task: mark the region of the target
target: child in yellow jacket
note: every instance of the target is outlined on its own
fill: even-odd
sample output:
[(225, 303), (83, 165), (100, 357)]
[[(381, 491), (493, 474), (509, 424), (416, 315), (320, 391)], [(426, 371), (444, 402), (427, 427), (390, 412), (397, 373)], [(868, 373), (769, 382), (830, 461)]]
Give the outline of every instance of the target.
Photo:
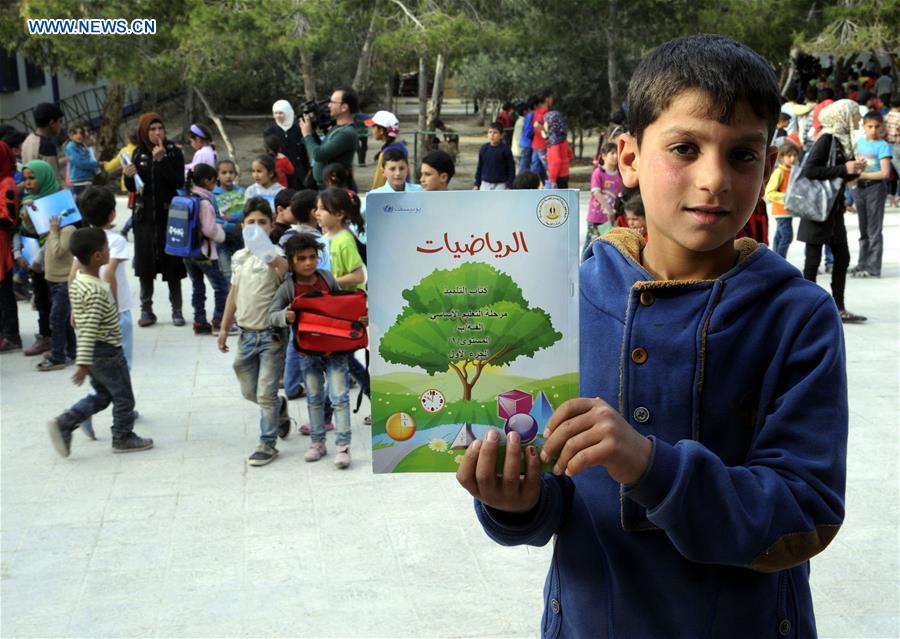
[(767, 184), (765, 192), (766, 199), (772, 204), (772, 214), (776, 221), (777, 227), (774, 239), (774, 251), (786, 259), (788, 249), (793, 239), (792, 215), (784, 207), (784, 200), (788, 185), (792, 168), (796, 165), (800, 154), (800, 148), (790, 140), (786, 140), (779, 149), (777, 165), (773, 171)]

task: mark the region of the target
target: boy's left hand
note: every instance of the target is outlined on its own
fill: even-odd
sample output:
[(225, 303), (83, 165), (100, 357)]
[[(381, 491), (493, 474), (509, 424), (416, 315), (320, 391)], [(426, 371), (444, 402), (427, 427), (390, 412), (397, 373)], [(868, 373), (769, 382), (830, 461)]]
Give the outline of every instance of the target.
[(72, 378), (73, 383), (77, 386), (81, 386), (87, 376), (88, 372), (88, 367), (83, 365), (78, 365), (76, 368)]
[(615, 481), (624, 484), (639, 482), (648, 467), (652, 451), (652, 442), (637, 431), (617, 412), (602, 399), (576, 398), (564, 402), (552, 415), (544, 432), (545, 441), (541, 454), (541, 461), (546, 464), (554, 460), (553, 472), (557, 475), (564, 473), (571, 476), (590, 467), (600, 465), (604, 466)]
[(59, 232), (60, 226), (60, 220), (59, 216), (51, 216), (49, 222), (50, 230), (55, 233)]

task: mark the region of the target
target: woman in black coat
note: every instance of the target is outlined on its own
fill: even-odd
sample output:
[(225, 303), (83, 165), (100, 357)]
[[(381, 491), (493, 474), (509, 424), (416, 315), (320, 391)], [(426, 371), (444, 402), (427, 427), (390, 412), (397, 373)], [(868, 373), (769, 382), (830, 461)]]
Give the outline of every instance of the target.
[(295, 118), (294, 110), (287, 100), (278, 100), (273, 105), (273, 117), (276, 122), (264, 131), (264, 137), (271, 135), (277, 135), (282, 141), (282, 152), (294, 166), (295, 171), (293, 175), (288, 176), (288, 186), (296, 190), (309, 188), (308, 179), (310, 168), (309, 157), (299, 128)]
[[(834, 255), (831, 286), (833, 296), (843, 322), (864, 322), (866, 318), (847, 311), (844, 305), (844, 293), (850, 258), (846, 227), (844, 223), (845, 205), (844, 194), (846, 182), (851, 181), (865, 168), (865, 161), (853, 160), (853, 147), (851, 133), (858, 126), (860, 118), (857, 104), (850, 100), (839, 100), (824, 108), (819, 116), (823, 131), (804, 162), (803, 177), (816, 180), (842, 179), (841, 186), (827, 218), (821, 223), (802, 218), (798, 230), (798, 240), (806, 243), (804, 273), (806, 279), (815, 282), (824, 244), (829, 244)], [(832, 143), (836, 148), (836, 158), (833, 165), (828, 165)]]
[[(178, 189), (184, 186), (184, 158), (182, 152), (176, 145), (165, 138), (165, 128), (159, 114), (150, 112), (141, 115), (138, 125), (139, 146), (135, 150), (132, 164), (125, 168), (125, 183), (127, 190), (136, 193), (133, 217), (134, 243), (134, 270), (140, 282), (141, 315), (138, 324), (144, 328), (157, 322), (152, 306), (154, 283), (157, 274), (162, 274), (163, 280), (167, 282), (172, 312), (172, 321), (175, 326), (183, 326), (181, 282), (187, 275), (182, 259), (167, 255), (164, 250), (169, 206)], [(135, 175), (139, 175), (143, 184), (139, 191), (136, 187)]]

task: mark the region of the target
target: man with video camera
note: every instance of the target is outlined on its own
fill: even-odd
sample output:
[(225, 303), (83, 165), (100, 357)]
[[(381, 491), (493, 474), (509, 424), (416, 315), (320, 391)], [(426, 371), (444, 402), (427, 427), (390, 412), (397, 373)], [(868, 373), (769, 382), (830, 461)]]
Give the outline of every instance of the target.
[(358, 111), (359, 105), (357, 94), (352, 88), (342, 86), (334, 90), (329, 101), (329, 112), (335, 123), (321, 142), (315, 131), (314, 121), (310, 113), (304, 113), (299, 121), (304, 143), (313, 164), (313, 176), (320, 189), (324, 187), (322, 176), (323, 168), (327, 165), (336, 162), (343, 164), (347, 169), (355, 190), (355, 181), (352, 177), (353, 173), (353, 159), (357, 148), (358, 136), (353, 126), (354, 114)]

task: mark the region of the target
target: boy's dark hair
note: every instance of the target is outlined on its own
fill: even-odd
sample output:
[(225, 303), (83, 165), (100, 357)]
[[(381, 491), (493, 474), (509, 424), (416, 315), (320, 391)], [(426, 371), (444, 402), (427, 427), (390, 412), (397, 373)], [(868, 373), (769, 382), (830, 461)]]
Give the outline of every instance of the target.
[(890, 102), (890, 106), (893, 108), (896, 107), (900, 107), (900, 93), (895, 93), (892, 98)]
[(328, 186), (336, 186), (342, 188), (350, 188), (350, 177), (349, 172), (344, 164), (338, 162), (334, 162), (325, 166), (322, 173), (323, 179), (323, 183)]
[(185, 191), (189, 193), (194, 186), (200, 186), (200, 183), (211, 179), (217, 181), (218, 171), (210, 165), (204, 163), (200, 163), (191, 168), (188, 172), (185, 179)]
[(359, 198), (354, 193), (353, 195), (347, 190), (335, 187), (329, 187), (318, 193), (318, 200), (324, 209), (333, 215), (343, 214), (346, 220), (355, 225), (360, 232), (364, 232), (365, 222), (361, 214), (361, 204)]
[(541, 185), (540, 177), (536, 174), (530, 171), (523, 171), (513, 179), (512, 190), (528, 190), (539, 189)]
[(799, 156), (801, 151), (800, 147), (796, 145), (793, 141), (788, 138), (785, 138), (786, 141), (782, 142), (782, 143), (778, 150), (777, 159), (780, 161), (784, 156), (792, 154)]
[(879, 111), (872, 109), (867, 112), (863, 117), (863, 122), (870, 121), (874, 121), (880, 124), (884, 122), (884, 118)]
[(352, 87), (346, 86), (338, 86), (333, 90), (342, 92), (341, 103), (347, 105), (351, 114), (356, 114), (359, 110), (359, 100), (357, 92)]
[(262, 213), (268, 217), (271, 222), (274, 218), (274, 214), (268, 200), (258, 196), (249, 198), (245, 203), (243, 209), (243, 214), (245, 217), (254, 211)]
[(534, 110), (540, 101), (540, 97), (532, 95), (527, 100), (527, 110)]
[(8, 145), (10, 149), (13, 149), (21, 146), (26, 138), (26, 134), (13, 128), (2, 136), (2, 141)]
[(255, 158), (254, 157), (254, 162), (257, 162), (263, 165), (270, 174), (274, 180), (276, 176), (275, 161), (272, 155), (261, 155)]
[(439, 173), (446, 173), (448, 176), (448, 183), (455, 173), (455, 166), (452, 158), (447, 152), (440, 150), (435, 150), (428, 153), (423, 157), (421, 162), (433, 168)]
[(115, 196), (111, 190), (102, 186), (90, 185), (82, 192), (78, 198), (78, 207), (85, 222), (92, 227), (103, 227), (109, 222), (111, 214), (116, 209), (116, 201)]
[(817, 101), (817, 90), (815, 85), (810, 84), (806, 87), (805, 94), (805, 99), (810, 102), (814, 102)]
[(782, 111), (783, 112), (779, 112), (777, 119), (776, 124), (779, 122), (789, 122), (790, 120), (790, 115)]
[(276, 207), (290, 208), (293, 196), (296, 194), (296, 190), (289, 188), (285, 188), (275, 193), (274, 202)]
[(488, 128), (489, 132), (491, 130), (495, 130), (499, 132), (502, 136), (504, 129), (503, 125), (499, 122), (496, 121), (489, 124)]
[(627, 93), (628, 115), (628, 129), (640, 145), (644, 130), (653, 123), (675, 98), (686, 90), (697, 89), (708, 93), (713, 103), (711, 112), (721, 123), (730, 123), (738, 102), (746, 102), (755, 115), (767, 122), (769, 137), (774, 133), (777, 115), (780, 110), (779, 89), (776, 77), (769, 63), (752, 49), (729, 38), (716, 35), (703, 34), (677, 38), (658, 46), (643, 58), (632, 76)]
[(539, 102), (543, 102), (549, 98), (553, 96), (553, 91), (548, 88), (543, 90), (542, 90), (540, 94), (539, 95)]
[(93, 227), (82, 227), (74, 231), (70, 237), (69, 248), (70, 251), (82, 265), (89, 266), (91, 257), (95, 252), (102, 251), (107, 242), (106, 234), (101, 228)]
[(513, 108), (513, 103), (508, 101), (504, 101), (502, 105), (501, 110), (506, 111), (512, 108)]
[(818, 101), (821, 102), (827, 100), (833, 100), (835, 97), (835, 93), (834, 89), (830, 87), (822, 88), (818, 93)]
[(405, 153), (400, 149), (395, 148), (393, 149), (389, 149), (382, 154), (382, 162), (383, 166), (390, 161), (402, 161), (408, 163), (408, 159)]
[(282, 136), (276, 133), (272, 133), (264, 136), (264, 143), (267, 153), (274, 156), (283, 151), (283, 140)]
[(320, 247), (316, 237), (309, 233), (298, 233), (288, 238), (285, 243), (284, 248), (286, 258), (290, 264), (294, 256), (305, 250), (312, 249), (318, 254)]
[(295, 193), (291, 199), (290, 206), (293, 217), (301, 224), (310, 224), (311, 220), (311, 213), (316, 207), (318, 192), (311, 189), (304, 189)]
[(36, 128), (43, 128), (49, 126), (51, 121), (61, 119), (64, 115), (60, 107), (54, 103), (40, 103), (34, 108), (33, 113)]
[(640, 217), (645, 217), (645, 211), (643, 201), (640, 192), (632, 194), (627, 200), (623, 201), (623, 209)]

